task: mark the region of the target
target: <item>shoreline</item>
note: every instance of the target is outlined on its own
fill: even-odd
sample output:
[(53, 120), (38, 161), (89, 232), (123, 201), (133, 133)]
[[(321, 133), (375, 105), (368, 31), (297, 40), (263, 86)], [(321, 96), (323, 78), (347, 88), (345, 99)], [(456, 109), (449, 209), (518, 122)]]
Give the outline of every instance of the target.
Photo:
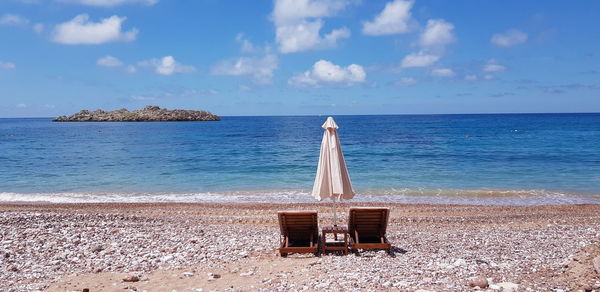
[[(357, 255), (328, 255), (318, 258), (311, 255), (291, 255), (287, 258), (280, 258), (277, 252), (279, 233), (276, 211), (292, 209), (316, 209), (319, 213), (319, 227), (330, 225), (333, 217), (331, 203), (271, 203), (267, 204), (245, 203), (232, 204), (214, 203), (166, 203), (0, 204), (0, 270), (0, 290), (13, 291), (70, 291), (88, 288), (92, 291), (169, 291), (232, 290), (282, 289), (287, 290), (337, 290), (360, 289), (414, 291), (418, 289), (464, 291), (474, 290), (467, 285), (472, 277), (487, 277), (493, 288), (504, 283), (519, 284), (519, 291), (530, 288), (534, 291), (600, 286), (600, 274), (594, 272), (590, 259), (600, 254), (600, 205), (497, 206), (344, 202), (337, 207), (340, 223), (346, 221), (349, 206), (386, 206), (392, 208), (387, 236), (394, 248), (394, 256), (375, 251), (362, 251)], [(133, 275), (139, 277), (140, 282), (124, 282), (122, 278)], [(209, 277), (208, 273), (219, 274), (219, 278)]]
[[(57, 203), (40, 201), (36, 202), (22, 201), (4, 202), (0, 202), (0, 212), (10, 211), (11, 208), (17, 211), (26, 211), (31, 208), (36, 207), (49, 210), (56, 209), (69, 209), (77, 206), (81, 211), (92, 212), (95, 210), (110, 209), (118, 210), (125, 209), (131, 209), (164, 208), (168, 209), (179, 208), (189, 208), (254, 209), (279, 210), (282, 206), (292, 210), (287, 207), (291, 206), (301, 209), (316, 209), (325, 211), (333, 206), (333, 201), (329, 200), (324, 201), (291, 203), (283, 202), (174, 202), (87, 202), (65, 203)], [(345, 201), (335, 201), (336, 208), (364, 207), (417, 208), (479, 208), (502, 209), (535, 209), (549, 207), (563, 208), (568, 209), (581, 207), (600, 208), (600, 204), (591, 203), (571, 204), (564, 204), (558, 203), (554, 204), (532, 205), (490, 205), (468, 204), (420, 203), (377, 202), (367, 201), (343, 200)]]
[[(287, 204), (302, 203), (319, 203), (310, 195), (310, 190), (302, 189), (269, 189), (265, 190), (232, 190), (193, 192), (147, 192), (109, 191), (75, 192), (37, 193), (0, 192), (0, 204), (7, 203), (54, 203), (58, 204), (67, 203), (219, 203), (223, 204), (234, 203), (269, 203), (274, 201)], [(573, 192), (529, 189), (402, 189), (391, 188), (378, 190), (370, 189), (363, 191), (359, 191), (349, 203), (409, 204), (475, 205), (490, 206), (524, 206), (549, 205), (600, 204), (600, 193), (586, 192)]]

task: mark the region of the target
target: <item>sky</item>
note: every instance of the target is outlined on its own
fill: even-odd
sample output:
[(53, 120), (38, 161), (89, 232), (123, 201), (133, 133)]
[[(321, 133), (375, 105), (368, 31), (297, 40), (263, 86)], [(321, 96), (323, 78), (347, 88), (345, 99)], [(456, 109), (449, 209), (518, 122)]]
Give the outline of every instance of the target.
[(150, 104), (173, 109), (204, 109), (223, 116), (241, 115), (425, 114), (576, 112), (600, 112), (600, 1), (466, 0), (396, 0), (392, 1), (342, 0), (277, 0), (273, 1), (179, 0), (1, 0), (0, 5), (0, 117), (48, 117), (74, 113), (82, 109), (136, 109)]

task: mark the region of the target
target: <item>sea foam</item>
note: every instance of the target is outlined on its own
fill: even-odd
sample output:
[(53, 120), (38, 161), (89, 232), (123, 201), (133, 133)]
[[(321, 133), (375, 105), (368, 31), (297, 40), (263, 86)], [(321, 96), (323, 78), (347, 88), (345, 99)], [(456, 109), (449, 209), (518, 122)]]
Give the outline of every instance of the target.
[[(20, 193), (4, 192), (0, 193), (0, 202), (8, 203), (25, 202), (64, 203), (202, 203), (281, 203), (285, 204), (302, 203), (318, 203), (307, 190), (268, 190), (258, 191), (190, 192), (88, 192), (36, 193)], [(380, 203), (431, 204), (503, 205), (542, 205), (565, 204), (600, 204), (600, 195), (579, 194), (540, 190), (491, 190), (487, 189), (473, 190), (443, 189), (391, 189), (389, 190), (368, 190), (358, 193), (349, 203), (363, 203), (367, 202)]]

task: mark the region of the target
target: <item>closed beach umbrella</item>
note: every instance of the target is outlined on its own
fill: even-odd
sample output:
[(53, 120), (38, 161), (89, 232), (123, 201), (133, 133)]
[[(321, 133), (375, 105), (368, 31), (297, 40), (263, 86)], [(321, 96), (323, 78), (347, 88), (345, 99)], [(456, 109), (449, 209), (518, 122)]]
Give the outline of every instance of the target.
[(334, 225), (337, 224), (337, 216), (335, 208), (335, 201), (343, 199), (348, 200), (353, 198), (355, 194), (351, 182), (343, 154), (338, 134), (338, 127), (333, 118), (329, 116), (326, 121), (321, 127), (325, 129), (322, 141), (317, 171), (315, 181), (312, 192), (313, 197), (321, 201), (328, 198), (334, 200)]

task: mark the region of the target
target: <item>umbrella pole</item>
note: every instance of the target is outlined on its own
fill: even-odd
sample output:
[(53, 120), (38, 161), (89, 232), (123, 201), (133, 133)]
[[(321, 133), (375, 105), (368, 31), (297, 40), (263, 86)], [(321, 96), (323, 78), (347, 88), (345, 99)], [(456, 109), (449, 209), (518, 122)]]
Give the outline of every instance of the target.
[(337, 226), (337, 218), (336, 205), (336, 201), (334, 196), (333, 200), (333, 204), (334, 218), (334, 226)]

